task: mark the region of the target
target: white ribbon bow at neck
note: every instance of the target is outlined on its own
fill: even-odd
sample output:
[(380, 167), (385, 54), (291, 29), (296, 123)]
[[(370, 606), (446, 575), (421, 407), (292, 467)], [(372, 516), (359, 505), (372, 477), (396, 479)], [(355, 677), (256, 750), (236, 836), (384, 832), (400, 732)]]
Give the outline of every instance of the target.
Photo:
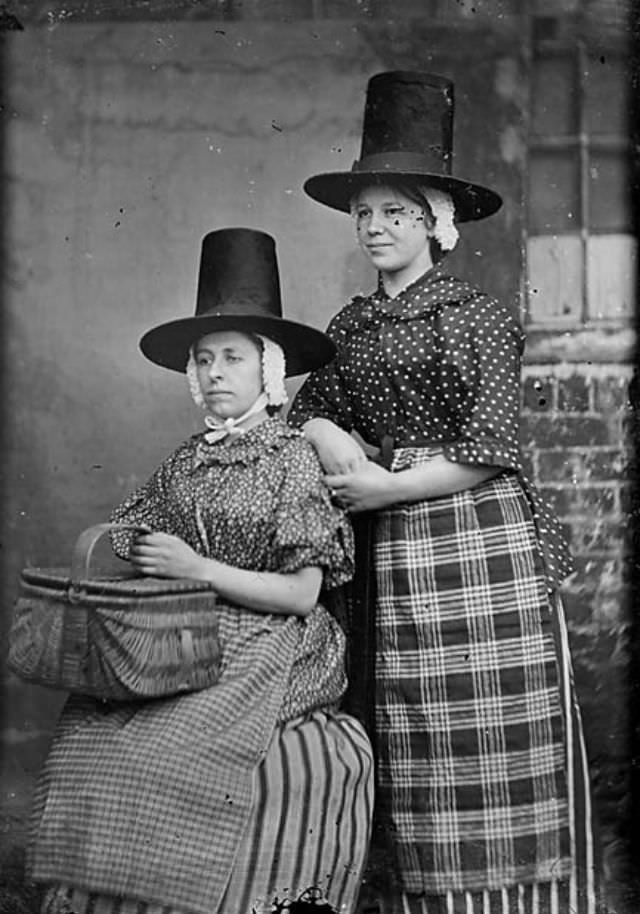
[(247, 430), (241, 426), (246, 420), (265, 409), (268, 404), (268, 399), (265, 393), (261, 393), (250, 409), (237, 419), (232, 417), (223, 420), (211, 415), (206, 415), (204, 418), (205, 425), (212, 430), (204, 434), (204, 439), (210, 444), (220, 441), (229, 436), (235, 437), (244, 434)]

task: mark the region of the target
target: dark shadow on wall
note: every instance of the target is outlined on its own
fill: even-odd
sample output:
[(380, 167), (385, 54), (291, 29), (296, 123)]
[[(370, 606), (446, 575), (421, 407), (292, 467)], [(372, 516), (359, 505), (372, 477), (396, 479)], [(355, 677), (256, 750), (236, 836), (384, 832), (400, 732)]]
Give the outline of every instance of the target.
[[(24, 851), (22, 847), (12, 845), (10, 841), (0, 846), (0, 914), (37, 914), (39, 907), (39, 893), (34, 885), (29, 885), (24, 875)], [(5, 176), (5, 139), (7, 119), (11, 117), (11, 111), (7, 108), (5, 90), (7, 84), (6, 69), (5, 39), (8, 32), (23, 30), (20, 20), (1, 5), (0, 10), (0, 175)], [(7, 402), (7, 391), (6, 358), (0, 358), (0, 455), (6, 454)], [(6, 225), (4, 219), (0, 219), (0, 276), (7, 277), (7, 248)], [(0, 613), (0, 652), (6, 654), (8, 628), (10, 621), (10, 613)], [(0, 300), (0, 345), (6, 353), (5, 301), (3, 296)], [(4, 503), (7, 483), (5, 464), (3, 459), (0, 463), (0, 503)], [(0, 213), (6, 214), (5, 181), (0, 179)], [(4, 579), (5, 569), (5, 545), (0, 539), (0, 579)], [(6, 727), (5, 708), (0, 704), (0, 732)], [(0, 770), (3, 770), (3, 761), (0, 757)], [(0, 752), (4, 743), (0, 740)]]
[[(37, 893), (26, 886), (24, 875), (24, 853), (21, 847), (1, 844), (0, 849), (0, 914), (37, 914)], [(0, 176), (0, 213), (6, 214), (5, 171), (5, 155), (6, 121), (12, 114), (7, 108), (5, 90), (7, 84), (5, 42), (7, 33), (23, 29), (17, 18), (5, 9), (3, 4), (0, 8)], [(0, 455), (6, 454), (7, 396), (6, 358), (0, 358)], [(7, 260), (6, 225), (3, 217), (0, 221), (0, 276), (5, 278)], [(9, 620), (9, 613), (0, 613), (0, 650), (4, 656), (6, 652)], [(0, 345), (4, 350), (6, 339), (4, 288), (3, 282), (0, 297)], [(7, 482), (4, 460), (0, 460), (0, 503), (4, 503)], [(5, 545), (0, 539), (0, 577), (4, 579), (5, 565)], [(0, 703), (0, 733), (4, 730), (6, 723), (5, 708)], [(0, 772), (4, 761), (0, 756)], [(0, 754), (4, 744), (0, 740)]]
[[(629, 844), (630, 874), (627, 899), (630, 911), (640, 910), (640, 829), (638, 825), (640, 817), (640, 571), (640, 355), (636, 342), (634, 373), (630, 388), (630, 414), (633, 463), (631, 474), (631, 507), (629, 519), (630, 606), (631, 628), (631, 673), (629, 687), (629, 714), (632, 752), (630, 777), (632, 798), (631, 832)], [(630, 15), (632, 46), (630, 69), (630, 109), (629, 113), (631, 152), (631, 180), (629, 189), (632, 196), (634, 236), (640, 242), (640, 10), (636, 4)], [(636, 271), (635, 319), (636, 341), (640, 333), (640, 270)]]
[[(5, 173), (5, 153), (6, 123), (12, 112), (7, 109), (6, 88), (7, 84), (6, 71), (6, 49), (5, 44), (6, 36), (9, 32), (22, 30), (22, 26), (18, 19), (0, 4), (0, 176), (0, 214), (6, 214)], [(0, 457), (6, 453), (7, 385), (6, 367), (7, 359), (3, 356), (0, 360)], [(4, 218), (0, 217), (0, 277), (6, 277), (7, 248), (6, 243), (6, 226)], [(4, 290), (6, 287), (4, 281), (0, 286), (0, 347), (5, 352), (6, 338)], [(7, 642), (8, 614), (0, 611), (0, 651), (4, 656)], [(4, 459), (0, 459), (0, 504), (4, 504), (4, 496), (7, 483)], [(5, 545), (0, 538), (0, 580), (4, 579), (5, 563)], [(0, 733), (4, 728), (5, 718), (4, 709), (0, 703)], [(2, 761), (0, 757), (0, 771)], [(0, 740), (0, 753), (2, 744)]]

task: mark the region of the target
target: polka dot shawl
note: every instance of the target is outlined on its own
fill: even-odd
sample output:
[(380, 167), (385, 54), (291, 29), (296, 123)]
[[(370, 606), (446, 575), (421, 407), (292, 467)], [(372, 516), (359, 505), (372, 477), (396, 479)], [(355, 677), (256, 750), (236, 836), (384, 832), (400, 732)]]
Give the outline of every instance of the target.
[(355, 297), (330, 323), (327, 332), (339, 348), (335, 360), (309, 377), (299, 392), (288, 416), (294, 426), (314, 417), (328, 418), (347, 431), (357, 431), (367, 443), (378, 447), (385, 436), (391, 436), (396, 447), (440, 445), (447, 460), (467, 464), (496, 466), (519, 474), (529, 498), (552, 587), (572, 571), (571, 559), (559, 523), (530, 482), (523, 476), (519, 446), (519, 403), (520, 363), (525, 337), (519, 323), (507, 308), (469, 284), (445, 274), (438, 265), (391, 299), (380, 283), (373, 295)]

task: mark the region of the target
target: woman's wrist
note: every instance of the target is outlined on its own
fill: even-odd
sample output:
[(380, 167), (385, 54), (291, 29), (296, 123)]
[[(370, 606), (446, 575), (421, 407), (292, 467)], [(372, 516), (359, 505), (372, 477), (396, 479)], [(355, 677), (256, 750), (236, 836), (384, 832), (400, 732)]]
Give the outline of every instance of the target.
[(215, 560), (203, 556), (197, 555), (194, 565), (194, 572), (193, 576), (195, 580), (203, 581), (210, 583), (214, 583), (215, 571), (216, 565), (218, 564)]
[(409, 503), (430, 498), (433, 494), (427, 474), (423, 472), (421, 467), (416, 473), (416, 468), (409, 468), (396, 472), (389, 472), (389, 504)]
[(442, 497), (472, 488), (499, 474), (503, 469), (499, 467), (453, 463), (440, 454), (428, 463), (415, 466), (391, 475), (395, 502), (412, 502)]
[(409, 484), (409, 478), (406, 471), (393, 472), (389, 471), (388, 478), (388, 487), (387, 491), (388, 501), (388, 505), (397, 504), (412, 500), (411, 488)]

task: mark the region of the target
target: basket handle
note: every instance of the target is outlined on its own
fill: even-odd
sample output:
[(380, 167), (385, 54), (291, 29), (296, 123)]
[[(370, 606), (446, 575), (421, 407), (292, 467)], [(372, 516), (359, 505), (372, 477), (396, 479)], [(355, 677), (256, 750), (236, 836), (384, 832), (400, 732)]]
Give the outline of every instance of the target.
[(151, 533), (152, 529), (144, 524), (133, 524), (104, 522), (92, 526), (84, 530), (79, 536), (75, 545), (72, 557), (70, 573), (70, 588), (75, 590), (79, 588), (80, 581), (85, 580), (89, 577), (89, 569), (91, 558), (94, 548), (98, 541), (104, 534), (113, 530), (125, 530), (136, 531), (140, 533)]

